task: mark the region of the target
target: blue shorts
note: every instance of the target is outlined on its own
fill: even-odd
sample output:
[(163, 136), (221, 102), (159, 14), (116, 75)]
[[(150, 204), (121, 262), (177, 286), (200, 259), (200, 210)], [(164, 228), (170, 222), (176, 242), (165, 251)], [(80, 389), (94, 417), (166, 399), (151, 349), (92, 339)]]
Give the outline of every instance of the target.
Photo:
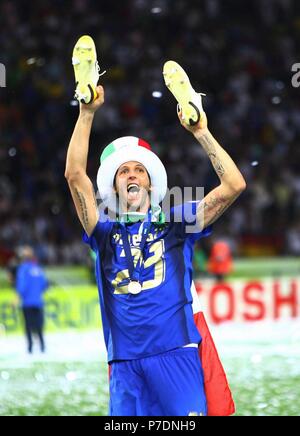
[(111, 364), (110, 385), (110, 416), (187, 416), (189, 413), (207, 415), (207, 410), (203, 379), (203, 372), (197, 348), (180, 348), (153, 356), (129, 361), (116, 361)]

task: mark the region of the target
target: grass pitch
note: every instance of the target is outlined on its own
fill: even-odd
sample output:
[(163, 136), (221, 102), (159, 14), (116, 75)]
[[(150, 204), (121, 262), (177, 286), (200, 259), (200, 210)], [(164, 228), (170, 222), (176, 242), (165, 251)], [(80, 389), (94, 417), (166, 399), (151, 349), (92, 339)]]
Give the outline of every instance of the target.
[[(84, 416), (107, 415), (108, 401), (107, 366), (105, 362), (105, 351), (100, 332), (83, 332), (53, 333), (47, 335), (48, 352), (44, 356), (37, 352), (32, 356), (27, 356), (24, 350), (25, 346), (23, 336), (9, 336), (0, 338), (0, 415), (27, 416)], [(300, 416), (300, 329), (299, 321), (275, 323), (258, 323), (251, 325), (224, 325), (213, 328), (213, 334), (230, 383), (237, 410), (236, 415), (245, 416)]]

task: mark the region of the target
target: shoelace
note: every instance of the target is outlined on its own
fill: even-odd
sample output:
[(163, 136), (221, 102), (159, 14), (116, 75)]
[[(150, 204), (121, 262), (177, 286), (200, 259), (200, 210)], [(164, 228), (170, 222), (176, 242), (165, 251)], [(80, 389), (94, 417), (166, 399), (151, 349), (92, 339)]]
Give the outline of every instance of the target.
[[(86, 94), (82, 94), (81, 92), (76, 89), (75, 91), (74, 98), (80, 101), (83, 99), (84, 100), (86, 96)], [(100, 66), (98, 62), (97, 60), (95, 66), (97, 71), (98, 79), (106, 73), (106, 70), (104, 70), (101, 74), (100, 71)], [(73, 65), (75, 65), (77, 64), (76, 59), (73, 58), (72, 61)]]
[(105, 74), (106, 72), (106, 70), (104, 70), (101, 74), (100, 71), (100, 66), (97, 60), (96, 63), (97, 70), (98, 76), (98, 78)]

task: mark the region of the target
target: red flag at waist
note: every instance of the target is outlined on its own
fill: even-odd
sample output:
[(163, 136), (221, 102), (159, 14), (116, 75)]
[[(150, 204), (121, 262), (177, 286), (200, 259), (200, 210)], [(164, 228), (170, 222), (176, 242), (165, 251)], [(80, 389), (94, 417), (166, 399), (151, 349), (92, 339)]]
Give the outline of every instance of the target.
[(193, 297), (193, 304), (194, 320), (202, 339), (199, 349), (199, 354), (202, 365), (204, 376), (204, 383), (207, 402), (208, 416), (229, 416), (235, 412), (235, 407), (224, 369), (220, 360), (217, 350), (202, 311), (198, 295), (195, 288), (194, 283), (192, 283), (191, 289)]

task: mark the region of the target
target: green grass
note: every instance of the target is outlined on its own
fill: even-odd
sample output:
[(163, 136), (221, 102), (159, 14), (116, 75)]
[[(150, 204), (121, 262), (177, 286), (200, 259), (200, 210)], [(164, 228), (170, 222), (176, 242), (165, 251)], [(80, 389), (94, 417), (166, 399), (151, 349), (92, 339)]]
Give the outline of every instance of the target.
[[(108, 394), (107, 377), (107, 364), (91, 362), (87, 363), (77, 362), (68, 363), (46, 362), (44, 363), (34, 363), (26, 368), (13, 368), (1, 367), (0, 372), (2, 376), (0, 391), (0, 416), (88, 416), (107, 415)], [(9, 380), (4, 380), (9, 376)]]
[[(227, 372), (236, 405), (236, 416), (300, 416), (300, 394), (299, 373), (294, 375), (289, 372), (291, 372), (290, 359), (277, 355), (269, 358), (264, 364), (259, 366), (249, 364), (243, 357), (227, 359), (223, 362), (231, 369)], [(292, 365), (298, 365), (295, 358)], [(277, 368), (276, 372), (273, 368)]]
[[(55, 352), (54, 358), (49, 358), (47, 353), (42, 359), (28, 358), (23, 352), (23, 338), (16, 340), (14, 335), (9, 335), (3, 339), (0, 331), (0, 416), (10, 415), (17, 416), (84, 416), (107, 415), (108, 400), (107, 366), (104, 362), (103, 353), (99, 359), (93, 355), (93, 351), (98, 345), (98, 331), (95, 340), (96, 344), (84, 345), (84, 339), (90, 338), (90, 333), (79, 338), (75, 332), (73, 343), (60, 332), (54, 337), (65, 338), (53, 343), (52, 348)], [(224, 326), (216, 328), (216, 337), (221, 347), (221, 354), (236, 405), (236, 416), (300, 416), (300, 324), (278, 322), (273, 323)], [(285, 259), (265, 259), (241, 260), (236, 263), (235, 277), (263, 277), (264, 275), (277, 276), (285, 274), (299, 275), (299, 259)], [(64, 287), (70, 284), (69, 275), (74, 279), (73, 268), (67, 271), (63, 268), (51, 272), (53, 279), (63, 280)], [(78, 351), (79, 358), (63, 359), (68, 348)], [(84, 269), (79, 269), (77, 277), (81, 283), (86, 283), (87, 277)], [(99, 339), (103, 335), (99, 330)], [(1, 276), (0, 272), (0, 287), (1, 291)]]
[[(0, 397), (6, 401), (0, 401), (0, 416), (86, 416), (107, 415), (108, 394), (107, 377), (107, 368), (105, 364), (91, 362), (53, 363), (35, 363), (27, 368), (1, 368), (2, 375), (9, 374), (9, 380), (1, 380)], [(279, 378), (268, 373), (267, 368), (254, 373), (252, 367), (241, 369), (245, 364), (243, 358), (226, 360), (226, 365), (231, 369), (228, 374), (237, 409), (236, 416), (257, 416), (261, 415), (272, 416), (296, 416), (300, 414), (300, 397), (299, 376), (290, 376), (287, 370), (287, 363), (284, 358), (277, 356), (273, 363), (280, 367), (283, 371)], [(244, 377), (247, 372), (247, 381)]]

